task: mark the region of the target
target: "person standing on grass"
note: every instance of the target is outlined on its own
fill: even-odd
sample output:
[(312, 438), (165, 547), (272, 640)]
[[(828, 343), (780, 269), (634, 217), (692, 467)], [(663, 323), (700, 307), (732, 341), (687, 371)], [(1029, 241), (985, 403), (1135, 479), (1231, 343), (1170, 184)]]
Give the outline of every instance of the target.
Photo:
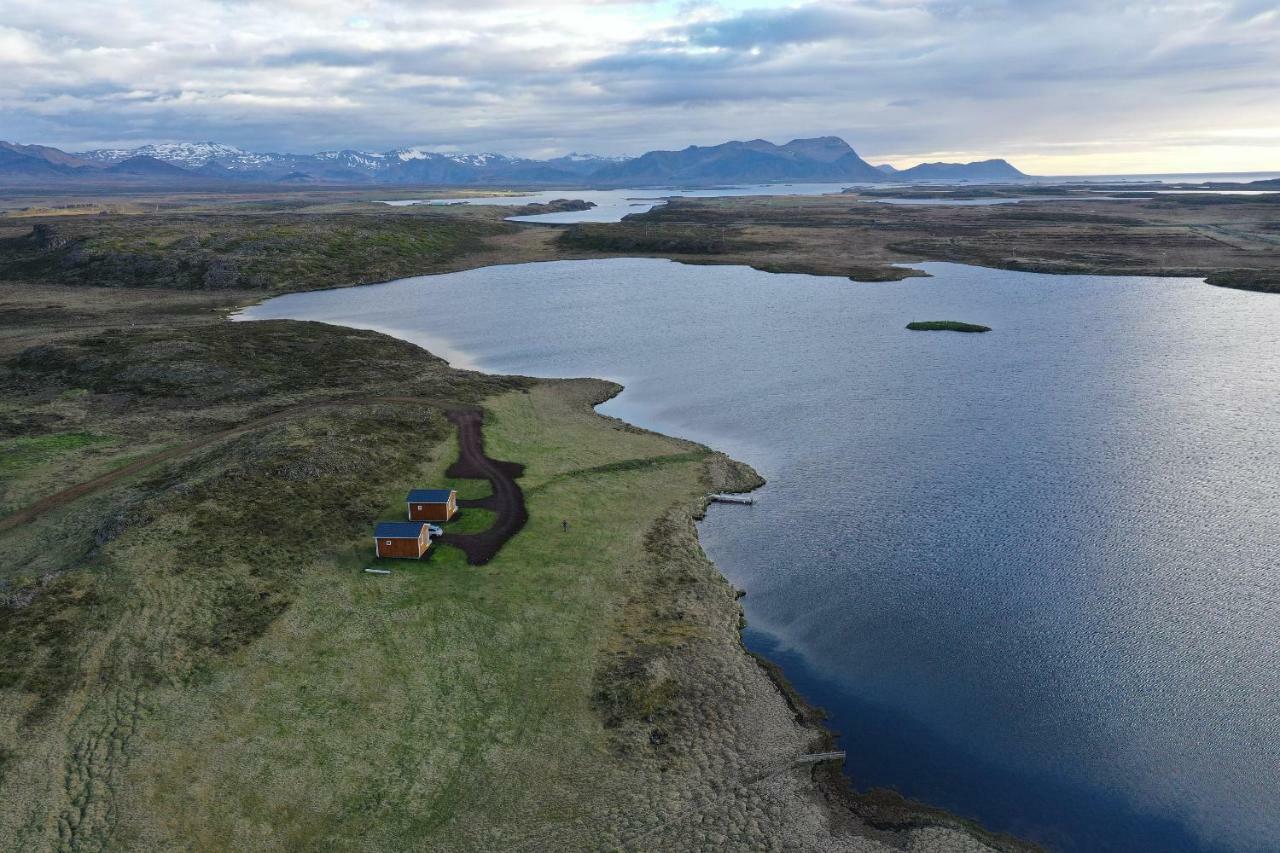
[(568, 528), (568, 523), (567, 519), (563, 520), (562, 521), (562, 528), (563, 532), (567, 532)]

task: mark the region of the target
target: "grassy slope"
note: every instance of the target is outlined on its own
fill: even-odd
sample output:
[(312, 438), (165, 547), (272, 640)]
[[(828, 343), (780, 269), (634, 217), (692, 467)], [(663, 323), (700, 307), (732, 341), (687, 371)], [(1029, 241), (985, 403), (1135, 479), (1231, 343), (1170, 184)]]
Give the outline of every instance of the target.
[(914, 274), (895, 264), (927, 260), (948, 261), (1007, 269), (1077, 274), (1210, 276), (1222, 286), (1267, 290), (1280, 288), (1280, 257), (1276, 227), (1280, 204), (1254, 197), (1241, 201), (1226, 197), (1169, 196), (1125, 201), (1040, 201), (1015, 205), (964, 206), (888, 205), (857, 201), (853, 196), (832, 196), (681, 199), (618, 223), (580, 225), (561, 234), (560, 250), (589, 256), (622, 253), (662, 256), (697, 263), (746, 264), (766, 271), (848, 276), (859, 281), (885, 281)]
[(490, 401), (489, 452), (524, 464), (532, 521), (493, 564), (472, 570), (450, 549), (389, 577), (365, 576), (370, 520), (396, 517), (405, 488), (438, 477), (454, 456), (448, 426), (432, 407), (362, 406), (301, 416), (166, 464), (0, 537), (0, 823), (0, 848), (405, 849), (595, 849), (622, 844), (665, 849), (830, 847), (831, 833), (867, 831), (823, 806), (806, 772), (775, 775), (745, 791), (734, 781), (786, 763), (812, 744), (755, 664), (742, 654), (734, 631), (740, 612), (728, 586), (699, 552), (689, 516), (706, 490), (751, 486), (750, 474), (699, 447), (626, 428), (592, 414), (586, 404), (607, 391), (599, 383), (551, 383), (493, 397), (522, 383), (453, 371), (422, 351), (375, 334), (302, 323), (223, 324), (208, 316), (226, 297), (4, 285), (0, 287), (0, 431), (9, 436), (103, 435), (113, 443), (66, 445), (17, 471), (10, 486), (26, 498), (51, 492), (68, 472), (121, 463), (140, 448), (188, 439), (300, 401), (376, 392)]
[[(336, 849), (401, 849), (422, 844), (443, 850), (474, 842), (478, 829), (510, 842), (563, 817), (559, 800), (530, 796), (531, 789), (577, 789), (607, 751), (606, 733), (591, 700), (599, 653), (611, 638), (612, 620), (630, 591), (625, 567), (644, 559), (644, 533), (666, 505), (702, 494), (705, 451), (659, 436), (620, 429), (584, 408), (595, 383), (565, 383), (492, 399), (487, 445), (497, 457), (527, 459), (530, 525), (488, 566), (473, 569), (444, 553), (420, 565), (400, 563), (390, 578), (360, 573), (369, 560), (367, 534), (350, 535), (338, 548), (311, 555), (261, 553), (258, 561), (287, 561), (297, 584), (292, 605), (253, 643), (212, 661), (180, 685), (159, 685), (140, 703), (152, 711), (139, 719), (136, 740), (114, 791), (117, 843), (149, 847), (168, 842), (203, 849), (292, 849), (320, 844)], [(164, 611), (192, 606), (188, 580), (137, 571), (132, 595), (153, 609), (133, 633), (142, 643)], [(436, 481), (451, 459), (452, 441), (438, 442), (417, 474), (408, 469), (379, 489), (389, 507), (411, 486)], [(121, 542), (116, 558), (140, 567), (166, 560), (169, 537)], [(615, 464), (668, 456), (671, 464)], [(560, 531), (561, 518), (571, 519), (570, 533)]]
[[(305, 575), (298, 568), (368, 526), (387, 500), (380, 490), (417, 454), (450, 433), (441, 411), (416, 404), (355, 406), (305, 415), (232, 439), (152, 469), (0, 536), (0, 785), (0, 848), (41, 849), (57, 837), (92, 846), (112, 837), (119, 779), (156, 690), (196, 685), (298, 603)], [(0, 363), (0, 425), (6, 433), (5, 494), (19, 504), (126, 463), (146, 449), (178, 443), (303, 401), (376, 393), (474, 401), (522, 383), (458, 372), (416, 347), (375, 334), (297, 323), (230, 324), (205, 316), (197, 323), (170, 325), (160, 311), (153, 326), (82, 329), (43, 344), (0, 335), (8, 349)], [(97, 300), (68, 289), (59, 297), (89, 317)], [(29, 293), (18, 287), (0, 295), (19, 304)]]
[(515, 233), (515, 227), (492, 219), (436, 214), (425, 209), (394, 212), (244, 212), (232, 206), (210, 211), (189, 211), (155, 215), (44, 218), (10, 225), (0, 231), (0, 278), (22, 278), (111, 287), (161, 287), (185, 290), (249, 289), (283, 291), (385, 280), (432, 271), (453, 260), (484, 251), (487, 239)]

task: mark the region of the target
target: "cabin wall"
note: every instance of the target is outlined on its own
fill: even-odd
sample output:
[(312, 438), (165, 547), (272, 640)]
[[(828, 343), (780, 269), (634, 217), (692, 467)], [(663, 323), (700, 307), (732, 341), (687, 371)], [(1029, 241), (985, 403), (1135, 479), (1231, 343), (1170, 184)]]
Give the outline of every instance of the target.
[(449, 521), (457, 511), (456, 500), (452, 499), (448, 504), (430, 504), (408, 503), (408, 516), (410, 520), (421, 521)]
[(417, 559), (425, 552), (426, 546), (421, 539), (394, 539), (378, 538), (376, 552), (380, 557), (389, 558)]

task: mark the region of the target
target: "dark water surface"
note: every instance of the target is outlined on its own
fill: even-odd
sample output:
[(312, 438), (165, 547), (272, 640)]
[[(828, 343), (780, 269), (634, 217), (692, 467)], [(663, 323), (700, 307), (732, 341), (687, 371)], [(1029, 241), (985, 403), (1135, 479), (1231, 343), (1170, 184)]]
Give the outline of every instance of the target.
[[(882, 284), (625, 258), (496, 267), (367, 287), (284, 296), (245, 312), (248, 318), (291, 317), (381, 329), (488, 371), (617, 378), (628, 390), (603, 410), (641, 425), (707, 442), (755, 465), (769, 481), (754, 507), (714, 507), (701, 531), (705, 548), (735, 584), (747, 590), (748, 643), (779, 661), (807, 697), (828, 709), (851, 754), (847, 768), (859, 787), (885, 785), (1063, 850), (1280, 850), (1280, 297), (1215, 288), (1191, 279), (1048, 276), (939, 264), (923, 265), (936, 277)], [(988, 335), (908, 332), (907, 321), (950, 318), (993, 326)]]

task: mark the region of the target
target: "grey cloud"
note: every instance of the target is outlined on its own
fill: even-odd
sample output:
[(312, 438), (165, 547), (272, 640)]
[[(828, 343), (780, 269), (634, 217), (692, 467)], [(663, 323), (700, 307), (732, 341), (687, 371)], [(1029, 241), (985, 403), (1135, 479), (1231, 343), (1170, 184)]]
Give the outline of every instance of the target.
[(323, 0), (297, 0), (271, 5), (191, 0), (180, 8), (153, 0), (117, 5), (95, 18), (83, 0), (62, 0), (57, 11), (35, 0), (8, 0), (0, 41), (15, 32), (0, 98), (0, 136), (77, 147), (90, 142), (213, 139), (247, 147), (285, 150), (443, 143), (520, 153), (591, 149), (613, 154), (742, 138), (838, 133), (871, 157), (959, 150), (995, 156), (1079, 140), (1199, 139), (1186, 131), (1208, 122), (1247, 129), (1278, 124), (1280, 89), (1262, 86), (1280, 65), (1280, 22), (1272, 0), (1203, 5), (1197, 0), (1163, 0), (1161, 4), (1091, 0), (872, 0), (806, 3), (727, 14), (710, 4), (690, 4), (663, 21), (628, 4), (580, 3), (558, 17), (513, 0), (424, 4), (378, 0), (356, 9)]
[(683, 32), (692, 44), (709, 47), (748, 48), (770, 45), (805, 44), (841, 39), (872, 37), (919, 28), (928, 23), (929, 15), (918, 8), (886, 7), (858, 4), (817, 4), (788, 9), (751, 11), (726, 20), (692, 25)]

